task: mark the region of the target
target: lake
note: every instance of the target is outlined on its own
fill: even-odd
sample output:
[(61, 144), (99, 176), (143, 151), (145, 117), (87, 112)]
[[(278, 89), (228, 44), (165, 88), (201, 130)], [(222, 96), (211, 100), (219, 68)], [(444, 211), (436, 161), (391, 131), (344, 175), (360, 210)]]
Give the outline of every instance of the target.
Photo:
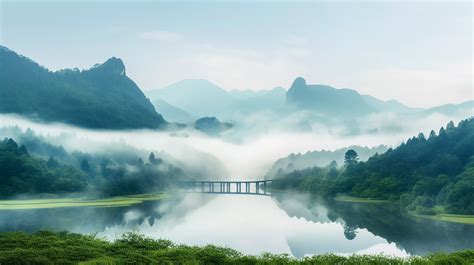
[(474, 247), (474, 225), (469, 225), (415, 218), (404, 213), (397, 205), (384, 203), (323, 202), (302, 194), (283, 193), (272, 196), (246, 195), (218, 195), (191, 193), (177, 195), (172, 198), (155, 201), (147, 201), (140, 204), (124, 207), (85, 207), (23, 210), (0, 210), (0, 231), (35, 231), (43, 229), (93, 234), (112, 240), (127, 232), (135, 231), (150, 237), (168, 239), (174, 242), (192, 245), (201, 245), (212, 244), (234, 248), (246, 254), (259, 254), (263, 252), (280, 253), (287, 253), (296, 257), (330, 252), (343, 255), (383, 253), (396, 256), (419, 255), (440, 251), (450, 252)]

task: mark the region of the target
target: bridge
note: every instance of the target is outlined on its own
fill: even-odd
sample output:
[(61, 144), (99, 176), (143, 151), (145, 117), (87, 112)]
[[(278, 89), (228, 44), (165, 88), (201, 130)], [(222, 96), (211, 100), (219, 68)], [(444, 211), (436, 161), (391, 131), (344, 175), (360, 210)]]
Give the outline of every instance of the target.
[(198, 180), (187, 180), (185, 181), (180, 181), (178, 184), (181, 189), (190, 192), (205, 193), (220, 194), (238, 194), (261, 195), (270, 195), (267, 189), (267, 184), (275, 180), (262, 180), (240, 181), (220, 181)]

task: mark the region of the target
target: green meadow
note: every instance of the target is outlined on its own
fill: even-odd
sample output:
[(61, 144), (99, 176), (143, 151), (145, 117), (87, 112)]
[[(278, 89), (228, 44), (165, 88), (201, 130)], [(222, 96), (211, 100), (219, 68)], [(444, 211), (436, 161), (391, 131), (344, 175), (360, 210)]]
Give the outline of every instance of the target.
[(419, 214), (412, 212), (408, 212), (413, 216), (419, 218), (423, 218), (433, 220), (443, 221), (459, 223), (468, 224), (474, 225), (474, 215), (463, 215), (453, 214), (441, 213), (433, 215), (427, 215)]
[(391, 201), (385, 200), (376, 199), (364, 198), (356, 197), (345, 195), (337, 195), (334, 199), (338, 201), (345, 202), (364, 203), (388, 203)]
[(154, 194), (146, 194), (122, 196), (113, 197), (107, 198), (95, 199), (73, 198), (62, 198), (40, 199), (16, 200), (0, 200), (0, 210), (11, 210), (34, 209), (60, 208), (69, 207), (119, 207), (128, 206), (141, 203), (145, 201), (161, 200), (167, 196), (163, 193), (156, 193)]

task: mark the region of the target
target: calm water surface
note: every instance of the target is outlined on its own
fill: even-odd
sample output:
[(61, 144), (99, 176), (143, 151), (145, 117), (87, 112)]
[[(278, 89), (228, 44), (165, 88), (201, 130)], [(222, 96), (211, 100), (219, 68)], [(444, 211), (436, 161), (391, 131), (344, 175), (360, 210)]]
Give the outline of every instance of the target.
[(424, 254), (437, 251), (453, 251), (474, 247), (474, 225), (468, 225), (417, 219), (404, 215), (396, 205), (380, 204), (345, 203), (341, 202), (323, 203), (303, 195), (283, 194), (273, 196), (186, 194), (170, 200), (149, 202), (127, 207), (105, 208), (91, 207), (52, 209), (0, 211), (0, 231), (35, 231), (43, 229), (54, 230), (65, 230), (82, 233), (96, 233), (103, 238), (114, 239), (127, 232), (137, 231), (150, 237), (168, 239), (178, 243), (197, 245), (212, 244), (234, 248), (248, 254), (258, 254), (262, 252), (288, 253), (296, 257), (315, 254), (327, 253), (350, 254), (354, 253), (365, 254), (382, 253), (399, 256)]

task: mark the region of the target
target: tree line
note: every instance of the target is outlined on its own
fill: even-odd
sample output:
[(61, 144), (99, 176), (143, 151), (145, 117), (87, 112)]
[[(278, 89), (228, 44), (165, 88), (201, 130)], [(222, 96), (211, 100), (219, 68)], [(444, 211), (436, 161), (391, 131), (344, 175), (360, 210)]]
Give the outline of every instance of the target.
[(332, 198), (339, 194), (345, 194), (365, 198), (399, 201), (409, 210), (425, 214), (432, 214), (442, 211), (463, 214), (474, 214), (474, 118), (461, 121), (456, 127), (452, 121), (447, 124), (446, 128), (441, 127), (437, 135), (433, 130), (427, 138), (423, 133), (409, 139), (396, 148), (387, 150), (384, 154), (376, 154), (364, 162), (358, 162), (356, 151), (350, 150), (346, 152), (344, 165), (339, 167), (334, 162), (325, 167), (316, 167), (293, 171), (283, 176), (277, 181), (273, 183), (273, 188), (282, 189), (295, 189), (315, 193), (328, 198)]
[[(131, 151), (123, 153), (119, 152), (115, 153), (111, 152), (105, 155), (90, 154), (77, 151), (69, 153), (61, 146), (55, 146), (43, 141), (30, 130), (20, 136), (23, 144), (19, 145), (13, 138), (6, 138), (0, 142), (0, 197), (6, 198), (19, 195), (43, 194), (88, 193), (109, 196), (146, 193), (161, 191), (169, 187), (177, 180), (185, 178), (184, 172), (178, 167), (164, 161), (151, 152), (146, 160)], [(25, 146), (31, 147), (32, 153)]]

